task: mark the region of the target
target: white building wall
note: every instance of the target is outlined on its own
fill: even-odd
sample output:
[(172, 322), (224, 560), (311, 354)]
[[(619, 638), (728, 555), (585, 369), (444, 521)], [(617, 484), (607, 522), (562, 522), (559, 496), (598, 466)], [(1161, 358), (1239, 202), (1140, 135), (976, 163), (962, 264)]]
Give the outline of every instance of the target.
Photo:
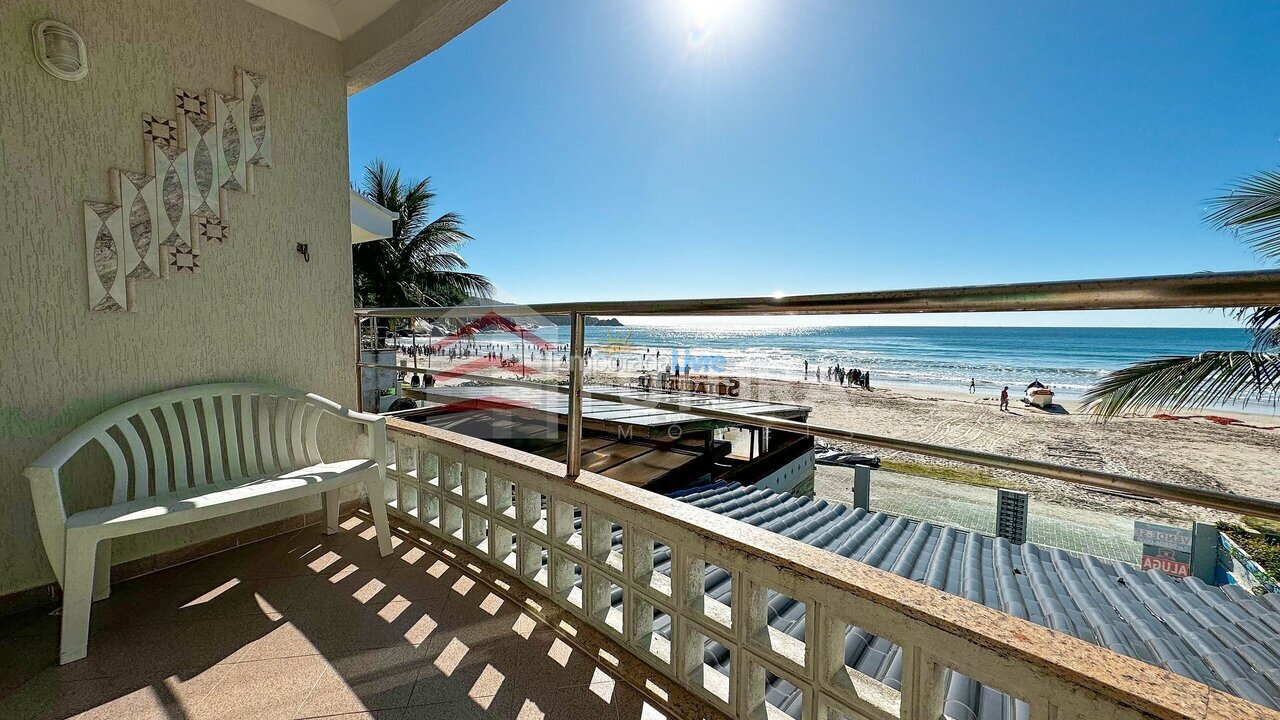
[[(348, 405), (355, 402), (345, 87), (339, 42), (239, 0), (33, 0), (0, 3), (0, 304), (6, 315), (0, 336), (0, 596), (54, 580), (38, 539), (24, 467), (54, 442), (94, 414), (136, 396), (193, 383), (234, 380), (264, 381), (309, 389)], [(256, 172), (256, 194), (230, 193), (227, 215), (234, 237), (227, 246), (209, 248), (203, 274), (139, 283), (135, 313), (92, 313), (87, 309), (82, 205), (85, 200), (111, 201), (107, 172), (112, 168), (143, 170), (142, 113), (174, 117), (173, 88), (232, 90), (236, 65), (269, 76), (274, 147), (273, 167)], [(314, 501), (266, 509), (247, 516), (116, 541), (115, 563), (184, 546), (318, 507)], [(35, 64), (29, 28), (43, 17), (66, 22), (81, 33), (89, 45), (89, 77), (74, 83), (54, 79)], [(69, 501), (82, 505), (109, 486), (102, 466), (89, 460), (74, 479), (81, 487)], [(324, 447), (338, 455), (351, 454), (354, 436), (328, 437)], [(310, 263), (294, 251), (298, 241), (310, 244)]]

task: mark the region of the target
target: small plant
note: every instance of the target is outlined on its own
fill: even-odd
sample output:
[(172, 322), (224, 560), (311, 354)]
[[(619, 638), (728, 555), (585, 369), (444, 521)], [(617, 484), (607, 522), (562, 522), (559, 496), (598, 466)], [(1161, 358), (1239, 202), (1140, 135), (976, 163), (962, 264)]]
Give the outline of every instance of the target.
[(1017, 490), (1025, 489), (1025, 485), (1012, 481), (1001, 480), (985, 470), (943, 466), (920, 462), (903, 460), (882, 460), (880, 470), (938, 479), (946, 481), (976, 486)]
[(1265, 535), (1272, 535), (1280, 537), (1280, 521), (1271, 520), (1253, 516), (1244, 516), (1242, 519), (1242, 524)]
[[(1243, 527), (1232, 523), (1220, 522), (1216, 526), (1241, 547), (1257, 564), (1274, 577), (1280, 578), (1280, 540), (1251, 532)], [(1267, 521), (1257, 518), (1244, 518), (1246, 523), (1255, 520)]]

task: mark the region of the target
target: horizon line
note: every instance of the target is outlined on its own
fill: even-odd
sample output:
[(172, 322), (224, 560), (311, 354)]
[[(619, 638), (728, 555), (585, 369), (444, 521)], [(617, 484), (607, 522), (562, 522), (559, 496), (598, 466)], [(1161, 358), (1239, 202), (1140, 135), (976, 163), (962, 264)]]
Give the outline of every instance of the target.
[[(925, 328), (1003, 329), (1095, 329), (1140, 330), (1152, 329), (1169, 330), (1220, 330), (1249, 332), (1249, 328), (1244, 326), (1236, 327), (1208, 326), (1181, 326), (1099, 325), (996, 325), (984, 324), (962, 325), (906, 324), (901, 325), (887, 324), (835, 324), (796, 325), (791, 327), (814, 328), (837, 327)], [(623, 327), (658, 327), (680, 325), (680, 323), (667, 323), (640, 323), (630, 326), (624, 324)], [(620, 322), (626, 316), (591, 316), (600, 319), (614, 319)], [(750, 327), (747, 323), (725, 327)], [(702, 327), (715, 328), (709, 324)], [(759, 325), (768, 325), (768, 323), (759, 323)], [(777, 327), (786, 327), (779, 323)], [(603, 327), (591, 325), (587, 327)]]

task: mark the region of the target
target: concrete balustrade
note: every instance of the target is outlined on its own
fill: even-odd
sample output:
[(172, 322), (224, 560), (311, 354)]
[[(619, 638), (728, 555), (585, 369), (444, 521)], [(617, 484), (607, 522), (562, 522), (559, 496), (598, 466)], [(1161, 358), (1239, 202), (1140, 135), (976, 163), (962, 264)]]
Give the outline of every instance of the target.
[[(1032, 720), (1118, 720), (1132, 718), (1275, 718), (1272, 711), (1156, 667), (889, 573), (699, 508), (587, 472), (566, 481), (563, 465), (481, 440), (389, 418), (389, 440), (395, 447), (386, 500), (396, 514), (512, 575), (629, 649), (632, 653), (728, 715), (739, 718), (790, 718), (769, 702), (765, 684), (775, 677), (801, 691), (801, 720), (848, 718), (934, 720), (944, 715), (948, 671), (959, 673), (1027, 704)], [(898, 645), (903, 666), (901, 687), (891, 687), (845, 666), (845, 636), (851, 626)], [(803, 603), (803, 640), (769, 627), (773, 592)]]

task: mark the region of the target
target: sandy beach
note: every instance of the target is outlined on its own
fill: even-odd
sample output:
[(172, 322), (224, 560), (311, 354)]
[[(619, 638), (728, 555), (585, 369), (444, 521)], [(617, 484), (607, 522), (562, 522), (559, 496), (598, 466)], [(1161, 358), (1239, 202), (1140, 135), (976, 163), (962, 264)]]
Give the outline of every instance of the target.
[[(1068, 403), (1063, 414), (1046, 412), (1012, 401), (1009, 412), (1000, 412), (998, 395), (874, 388), (870, 391), (808, 384), (762, 381), (766, 397), (812, 405), (812, 422), (912, 440), (1116, 472), (1142, 478), (1268, 498), (1280, 497), (1280, 429), (1260, 429), (1280, 425), (1275, 416), (1216, 411), (1212, 415), (1233, 417), (1250, 426), (1220, 424), (1204, 419), (1163, 420), (1147, 416), (1127, 416), (1101, 421)], [(1054, 480), (991, 469), (989, 475), (1027, 486), (1038, 500), (1145, 516), (1179, 518), (1192, 514), (1203, 519), (1226, 519), (1229, 515), (1208, 510), (1130, 500)], [(898, 459), (937, 465), (962, 466), (948, 461), (864, 448), (887, 460)], [(1208, 414), (1184, 410), (1181, 415)]]
[[(1010, 387), (1010, 411), (1000, 412), (997, 392), (980, 389), (976, 394), (879, 386), (866, 390), (827, 383), (742, 378), (741, 397), (812, 406), (811, 422), (880, 435), (1116, 472), (1149, 479), (1266, 498), (1280, 498), (1280, 416), (1231, 410), (1179, 410), (1179, 416), (1206, 415), (1236, 418), (1241, 424), (1224, 425), (1203, 418), (1159, 419), (1146, 415), (1113, 418), (1104, 422), (1068, 402), (1057, 412), (1046, 412), (1021, 403), (1021, 387)], [(1207, 521), (1234, 518), (1226, 513), (1165, 502), (1154, 503), (1098, 492), (1059, 481), (1000, 470), (984, 470), (998, 481), (1030, 490), (1037, 501), (1156, 519), (1183, 520), (1192, 516)], [(608, 355), (598, 351), (588, 370), (587, 383), (629, 385), (639, 373), (616, 365)], [(884, 460), (973, 468), (959, 463), (844, 444), (850, 449), (877, 454)], [(529, 363), (541, 381), (566, 375), (558, 357)], [(436, 357), (432, 363), (436, 371), (455, 363)], [(515, 377), (510, 371), (488, 369), (485, 374)]]

